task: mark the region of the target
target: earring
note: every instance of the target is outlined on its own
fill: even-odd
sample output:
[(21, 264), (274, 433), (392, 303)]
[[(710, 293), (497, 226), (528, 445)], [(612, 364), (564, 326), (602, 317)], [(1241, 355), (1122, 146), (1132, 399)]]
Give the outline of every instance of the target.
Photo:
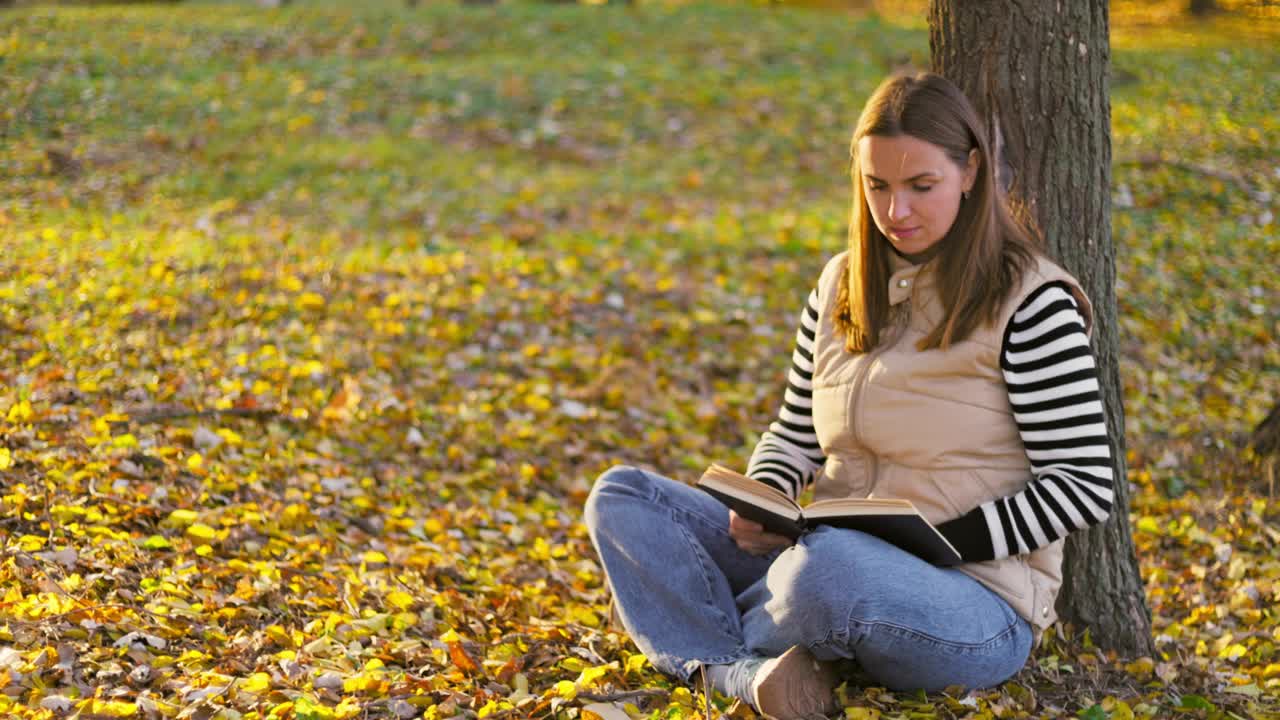
[(962, 196), (964, 200), (965, 200), (969, 199), (970, 193), (969, 189), (964, 191), (962, 191)]

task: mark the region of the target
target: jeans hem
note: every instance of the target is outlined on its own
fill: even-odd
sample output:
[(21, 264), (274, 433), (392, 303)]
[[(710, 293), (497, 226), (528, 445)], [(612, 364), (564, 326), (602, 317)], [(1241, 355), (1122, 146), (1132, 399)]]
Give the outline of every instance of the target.
[(743, 654), (711, 656), (699, 659), (690, 659), (680, 663), (679, 669), (684, 682), (688, 682), (701, 666), (722, 665), (730, 664), (757, 656), (744, 649)]

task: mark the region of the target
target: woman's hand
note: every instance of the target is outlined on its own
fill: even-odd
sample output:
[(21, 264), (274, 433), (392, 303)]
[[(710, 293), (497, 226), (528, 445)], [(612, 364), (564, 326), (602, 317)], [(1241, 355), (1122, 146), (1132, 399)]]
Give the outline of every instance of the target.
[(793, 542), (784, 536), (766, 532), (761, 524), (749, 520), (740, 516), (734, 511), (730, 509), (729, 530), (730, 535), (741, 549), (753, 555), (763, 555), (781, 547), (789, 546)]

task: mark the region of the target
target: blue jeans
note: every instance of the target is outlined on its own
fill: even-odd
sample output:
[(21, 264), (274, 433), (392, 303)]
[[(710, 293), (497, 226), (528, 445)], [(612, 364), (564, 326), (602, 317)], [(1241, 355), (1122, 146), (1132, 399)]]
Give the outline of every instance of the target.
[(818, 660), (854, 659), (874, 681), (891, 689), (939, 690), (952, 685), (976, 688), (998, 685), (1024, 666), (1034, 641), (1030, 626), (1002, 599), (959, 570), (935, 567), (881, 540), (856, 531), (819, 527), (793, 545), (762, 557), (741, 551), (728, 534), (728, 509), (703, 491), (633, 467), (614, 467), (598, 479), (586, 503), (585, 521), (604, 568), (622, 623), (644, 655), (661, 671), (686, 681), (703, 664), (724, 664), (757, 655), (776, 656), (794, 645), (805, 645)]

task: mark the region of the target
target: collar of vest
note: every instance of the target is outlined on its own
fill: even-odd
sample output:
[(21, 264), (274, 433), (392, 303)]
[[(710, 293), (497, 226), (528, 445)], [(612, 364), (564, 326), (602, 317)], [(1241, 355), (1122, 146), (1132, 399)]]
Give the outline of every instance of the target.
[(899, 304), (910, 299), (914, 286), (919, 282), (923, 282), (924, 278), (920, 277), (921, 271), (929, 264), (917, 265), (895, 252), (891, 252), (890, 256), (892, 273), (889, 282), (888, 292), (891, 306)]

